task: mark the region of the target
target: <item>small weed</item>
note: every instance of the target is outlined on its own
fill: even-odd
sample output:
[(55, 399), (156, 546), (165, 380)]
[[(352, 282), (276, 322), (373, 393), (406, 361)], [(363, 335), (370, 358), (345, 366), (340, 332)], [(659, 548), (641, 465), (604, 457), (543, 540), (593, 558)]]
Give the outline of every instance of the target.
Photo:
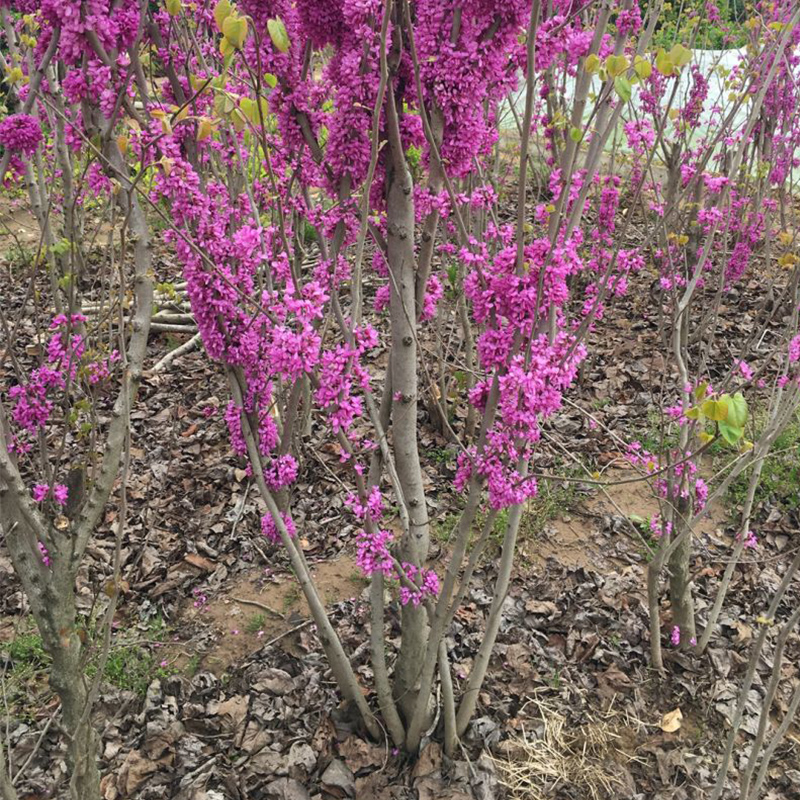
[(28, 667), (36, 669), (46, 666), (49, 662), (49, 657), (44, 650), (41, 637), (36, 632), (27, 632), (18, 635), (8, 643), (7, 649), (8, 655), (15, 667)]
[(453, 451), (443, 447), (433, 447), (427, 450), (427, 454), (431, 461), (436, 464), (442, 465), (451, 462), (455, 462), (455, 455)]
[[(576, 503), (578, 496), (578, 484), (572, 481), (548, 481), (540, 481), (538, 493), (528, 501), (521, 521), (520, 532), (521, 537), (535, 538), (540, 535), (550, 522), (566, 512)], [(562, 471), (565, 477), (574, 478), (585, 477), (584, 472), (577, 468)]]
[(641, 534), (641, 539), (634, 539), (638, 547), (638, 551), (645, 562), (649, 564), (659, 547), (659, 541), (653, 534), (650, 524), (650, 519), (645, 519), (636, 515), (630, 515), (629, 520)]
[(560, 669), (556, 668), (548, 679), (547, 684), (553, 689), (558, 691), (561, 687), (561, 678)]
[(3, 258), (8, 265), (10, 273), (15, 274), (26, 271), (36, 258), (36, 251), (24, 245), (18, 245), (3, 254)]
[(456, 512), (450, 512), (439, 518), (432, 520), (431, 527), (431, 534), (434, 539), (442, 544), (446, 544), (454, 533), (459, 520), (460, 514)]
[[(640, 438), (642, 448), (648, 452), (658, 454), (675, 447), (678, 443), (677, 426), (669, 423), (658, 409), (652, 409), (648, 412), (646, 429)], [(666, 430), (664, 427), (666, 422)]]
[[(527, 502), (520, 524), (518, 537), (531, 539), (540, 535), (548, 523), (568, 509), (575, 501), (578, 493), (576, 484), (572, 482), (541, 481), (537, 495)], [(431, 534), (433, 539), (443, 544), (449, 542), (456, 530), (460, 517), (460, 512), (452, 511), (431, 522)], [(502, 545), (509, 519), (509, 508), (498, 510), (490, 532), (490, 548), (499, 549)], [(472, 527), (472, 545), (478, 540), (489, 516), (485, 511), (477, 515)], [(563, 472), (566, 477), (580, 477), (584, 473), (576, 469)]]
[[(754, 507), (757, 509), (765, 504), (776, 508), (783, 513), (796, 514), (800, 513), (800, 493), (797, 488), (800, 484), (800, 418), (797, 418), (776, 438), (771, 453), (764, 461), (759, 485), (756, 490)], [(732, 483), (728, 490), (728, 499), (734, 513), (744, 504), (747, 495), (748, 485), (752, 471), (752, 467), (743, 471)]]
[[(105, 665), (104, 674), (105, 679), (118, 688), (131, 691), (143, 696), (154, 678), (166, 676), (169, 672), (157, 663), (156, 658), (152, 653), (136, 645), (127, 645), (112, 648)], [(91, 676), (96, 667), (90, 666), (86, 673)]]
[[(125, 633), (114, 637), (103, 672), (104, 680), (121, 689), (130, 690), (142, 695), (146, 693), (147, 687), (154, 678), (167, 676), (172, 672), (161, 658), (149, 649), (138, 644), (125, 641)], [(51, 661), (44, 649), (41, 637), (32, 626), (19, 634), (2, 648), (11, 663), (10, 679), (21, 690), (26, 690), (42, 680)], [(165, 640), (169, 632), (162, 618), (156, 617), (148, 623), (147, 640), (158, 642)], [(85, 669), (87, 677), (92, 678), (97, 674), (99, 642), (89, 644), (94, 650)], [(25, 691), (19, 695), (19, 700), (24, 703)]]
[(191, 678), (195, 676), (199, 670), (200, 664), (201, 659), (199, 654), (194, 654), (189, 660), (184, 668), (184, 673), (187, 677)]
[(249, 619), (246, 625), (246, 633), (254, 634), (264, 629), (267, 619), (266, 614), (260, 611)]
[(289, 586), (283, 600), (284, 609), (287, 610), (296, 603), (300, 601), (301, 593), (299, 586), (293, 581)]
[(366, 575), (361, 570), (355, 570), (348, 576), (347, 580), (357, 588), (362, 589), (368, 586), (370, 582)]

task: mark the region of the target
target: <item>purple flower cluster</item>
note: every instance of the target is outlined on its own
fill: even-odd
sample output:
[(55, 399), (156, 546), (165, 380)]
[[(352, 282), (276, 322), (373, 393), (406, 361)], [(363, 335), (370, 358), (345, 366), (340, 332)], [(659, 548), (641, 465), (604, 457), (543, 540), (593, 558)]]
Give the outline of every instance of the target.
[(43, 502), (47, 497), (51, 495), (57, 504), (63, 507), (66, 505), (68, 497), (68, 487), (63, 484), (56, 483), (52, 488), (47, 484), (40, 483), (35, 485), (32, 490), (32, 495), (35, 502)]
[[(269, 513), (261, 517), (261, 527), (262, 535), (274, 544), (279, 544), (281, 540), (279, 531), (275, 521)], [(296, 528), (293, 520), (289, 513), (281, 512), (281, 518), (285, 526), (290, 537), (296, 537)]]
[(32, 156), (43, 139), (42, 131), (38, 120), (34, 117), (27, 114), (15, 114), (5, 117), (0, 123), (0, 144), (11, 152), (28, 157)]

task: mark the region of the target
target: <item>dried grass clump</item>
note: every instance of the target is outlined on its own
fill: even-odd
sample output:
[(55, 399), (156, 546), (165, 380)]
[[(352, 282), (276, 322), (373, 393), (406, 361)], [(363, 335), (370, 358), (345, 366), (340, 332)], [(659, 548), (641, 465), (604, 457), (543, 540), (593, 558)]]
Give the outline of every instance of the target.
[(634, 758), (620, 747), (620, 714), (610, 709), (576, 727), (571, 727), (566, 718), (552, 703), (540, 698), (534, 698), (527, 703), (537, 706), (540, 719), (536, 733), (527, 731), (523, 725), (520, 737), (505, 742), (506, 756), (493, 759), (500, 783), (509, 790), (509, 797), (515, 800), (552, 800), (559, 788), (568, 788), (570, 796), (598, 800), (616, 795), (615, 789), (625, 785), (620, 773)]

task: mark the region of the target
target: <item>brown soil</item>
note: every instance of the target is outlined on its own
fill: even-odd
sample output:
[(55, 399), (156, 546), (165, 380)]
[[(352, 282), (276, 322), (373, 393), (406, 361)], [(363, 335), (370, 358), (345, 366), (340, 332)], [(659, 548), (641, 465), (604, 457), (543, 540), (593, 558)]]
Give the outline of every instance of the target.
[[(219, 675), (275, 639), (288, 652), (293, 652), (291, 633), (310, 623), (309, 607), (293, 575), (274, 576), (256, 569), (242, 575), (221, 595), (196, 606), (194, 600), (186, 602), (178, 624), (204, 633), (203, 640), (211, 640), (210, 647), (197, 646), (192, 643), (200, 637), (193, 636), (188, 648), (185, 643), (175, 653), (177, 667), (184, 666), (191, 657), (200, 656), (199, 666)], [(312, 572), (319, 593), (328, 606), (359, 595), (365, 584), (354, 560), (344, 553), (334, 559), (313, 565)]]

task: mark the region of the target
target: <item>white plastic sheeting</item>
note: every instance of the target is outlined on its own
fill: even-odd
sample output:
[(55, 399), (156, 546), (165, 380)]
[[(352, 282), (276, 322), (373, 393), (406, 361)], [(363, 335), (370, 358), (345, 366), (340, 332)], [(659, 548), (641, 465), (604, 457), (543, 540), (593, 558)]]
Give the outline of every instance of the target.
[[(725, 78), (723, 74), (731, 71), (739, 62), (745, 50), (733, 49), (729, 50), (694, 50), (691, 63), (684, 67), (677, 79), (678, 87), (672, 106), (679, 108), (685, 104), (692, 86), (691, 67), (696, 64), (709, 82), (708, 94), (700, 121), (693, 133), (693, 138), (707, 134), (712, 108), (718, 107), (724, 116), (732, 105), (728, 99), (729, 90), (725, 88)], [(500, 109), (501, 126), (505, 130), (517, 130), (517, 125), (506, 101)], [(520, 88), (513, 96), (512, 101), (520, 119), (522, 119), (525, 105), (525, 80), (521, 79)], [(745, 106), (738, 111), (734, 121), (734, 127), (744, 123), (748, 108)], [(567, 79), (566, 92), (568, 104), (573, 98), (575, 83), (574, 79)], [(669, 80), (663, 101), (666, 106), (673, 90), (674, 83)], [(595, 93), (600, 91), (601, 82), (596, 76), (593, 80)], [(635, 106), (639, 87), (634, 85), (632, 98)], [(593, 106), (588, 103), (585, 117), (587, 121)], [(622, 117), (626, 121), (631, 118), (625, 112)]]

